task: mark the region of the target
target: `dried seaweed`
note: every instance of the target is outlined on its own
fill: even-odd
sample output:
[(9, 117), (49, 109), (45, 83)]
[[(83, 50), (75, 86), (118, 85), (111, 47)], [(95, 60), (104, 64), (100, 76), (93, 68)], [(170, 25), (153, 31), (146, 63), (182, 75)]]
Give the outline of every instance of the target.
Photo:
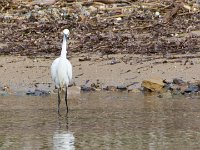
[(189, 52), (194, 53), (200, 51), (200, 31), (200, 9), (197, 3), (178, 1), (168, 1), (150, 0), (141, 2), (139, 1), (123, 0), (119, 1), (115, 0), (74, 1), (59, 1), (51, 3), (44, 3), (45, 0), (41, 1), (9, 1), (1, 0), (0, 11), (1, 9), (0, 20), (0, 48), (0, 54), (36, 55), (51, 54), (60, 54), (62, 35), (61, 33), (64, 28), (69, 28), (71, 32), (70, 49), (70, 53), (94, 53), (98, 52), (103, 54), (124, 53), (150, 54), (161, 53), (185, 53)]

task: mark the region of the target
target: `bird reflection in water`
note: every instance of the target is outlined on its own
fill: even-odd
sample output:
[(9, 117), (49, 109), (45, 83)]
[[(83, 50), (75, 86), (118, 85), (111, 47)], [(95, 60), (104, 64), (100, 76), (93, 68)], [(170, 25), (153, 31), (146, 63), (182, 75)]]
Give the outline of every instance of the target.
[(75, 138), (72, 132), (70, 132), (68, 128), (69, 128), (68, 125), (68, 118), (66, 115), (65, 122), (66, 120), (64, 129), (62, 129), (62, 124), (61, 119), (63, 119), (59, 117), (58, 120), (58, 129), (54, 132), (53, 139), (53, 146), (54, 150), (75, 150), (75, 145), (74, 147), (75, 139)]

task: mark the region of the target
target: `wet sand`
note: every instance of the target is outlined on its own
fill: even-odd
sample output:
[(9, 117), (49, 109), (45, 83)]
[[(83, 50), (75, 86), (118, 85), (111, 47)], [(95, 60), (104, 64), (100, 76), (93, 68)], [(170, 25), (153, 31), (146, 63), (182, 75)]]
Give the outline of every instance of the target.
[[(69, 59), (73, 65), (73, 82), (78, 86), (84, 85), (88, 79), (90, 84), (99, 82), (103, 87), (109, 85), (128, 85), (137, 82), (134, 86), (138, 88), (143, 80), (154, 77), (159, 77), (166, 80), (170, 81), (174, 78), (180, 78), (186, 81), (192, 81), (200, 80), (200, 61), (199, 54), (189, 55), (171, 55), (167, 58), (162, 58), (164, 57), (158, 55), (154, 56), (146, 56), (130, 54), (121, 54), (105, 56), (100, 56), (97, 54), (79, 54), (71, 56)], [(47, 57), (37, 57), (29, 58), (25, 56), (0, 56), (0, 85), (1, 89), (6, 89), (9, 93), (22, 92), (30, 90), (39, 89), (49, 91), (53, 91), (54, 85), (51, 79), (50, 68), (52, 62), (56, 57), (49, 56)], [(90, 58), (90, 60), (86, 61), (79, 61), (79, 59), (83, 59)], [(187, 59), (187, 57), (196, 57), (192, 58)]]

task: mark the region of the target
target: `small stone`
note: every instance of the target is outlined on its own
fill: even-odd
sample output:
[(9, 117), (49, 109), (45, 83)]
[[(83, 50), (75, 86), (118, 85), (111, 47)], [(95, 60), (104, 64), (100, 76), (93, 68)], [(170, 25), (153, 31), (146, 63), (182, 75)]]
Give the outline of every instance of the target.
[(160, 14), (157, 10), (155, 13), (155, 17), (160, 17)]
[(110, 65), (113, 65), (119, 63), (121, 62), (114, 59), (110, 62)]
[(79, 61), (90, 61), (91, 59), (91, 58), (87, 56), (88, 57), (79, 58)]

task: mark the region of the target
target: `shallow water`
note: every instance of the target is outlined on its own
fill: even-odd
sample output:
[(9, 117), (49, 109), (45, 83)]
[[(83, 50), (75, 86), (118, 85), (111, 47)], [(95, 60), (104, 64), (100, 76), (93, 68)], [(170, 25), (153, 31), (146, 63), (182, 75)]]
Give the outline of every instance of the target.
[(81, 94), (81, 97), (70, 99), (69, 106), (70, 110), (67, 118), (65, 115), (65, 106), (63, 101), (61, 110), (62, 116), (58, 117), (56, 110), (57, 104), (56, 95), (47, 97), (24, 97), (8, 96), (0, 97), (0, 149), (22, 150), (23, 149), (48, 149), (53, 150), (72, 149), (107, 149), (119, 150), (134, 149), (140, 150), (147, 149), (153, 150), (156, 149), (200, 149), (200, 99), (196, 98), (180, 98), (169, 99), (159, 98), (155, 96), (150, 96), (122, 93), (111, 93), (102, 92), (98, 93), (93, 93)]

